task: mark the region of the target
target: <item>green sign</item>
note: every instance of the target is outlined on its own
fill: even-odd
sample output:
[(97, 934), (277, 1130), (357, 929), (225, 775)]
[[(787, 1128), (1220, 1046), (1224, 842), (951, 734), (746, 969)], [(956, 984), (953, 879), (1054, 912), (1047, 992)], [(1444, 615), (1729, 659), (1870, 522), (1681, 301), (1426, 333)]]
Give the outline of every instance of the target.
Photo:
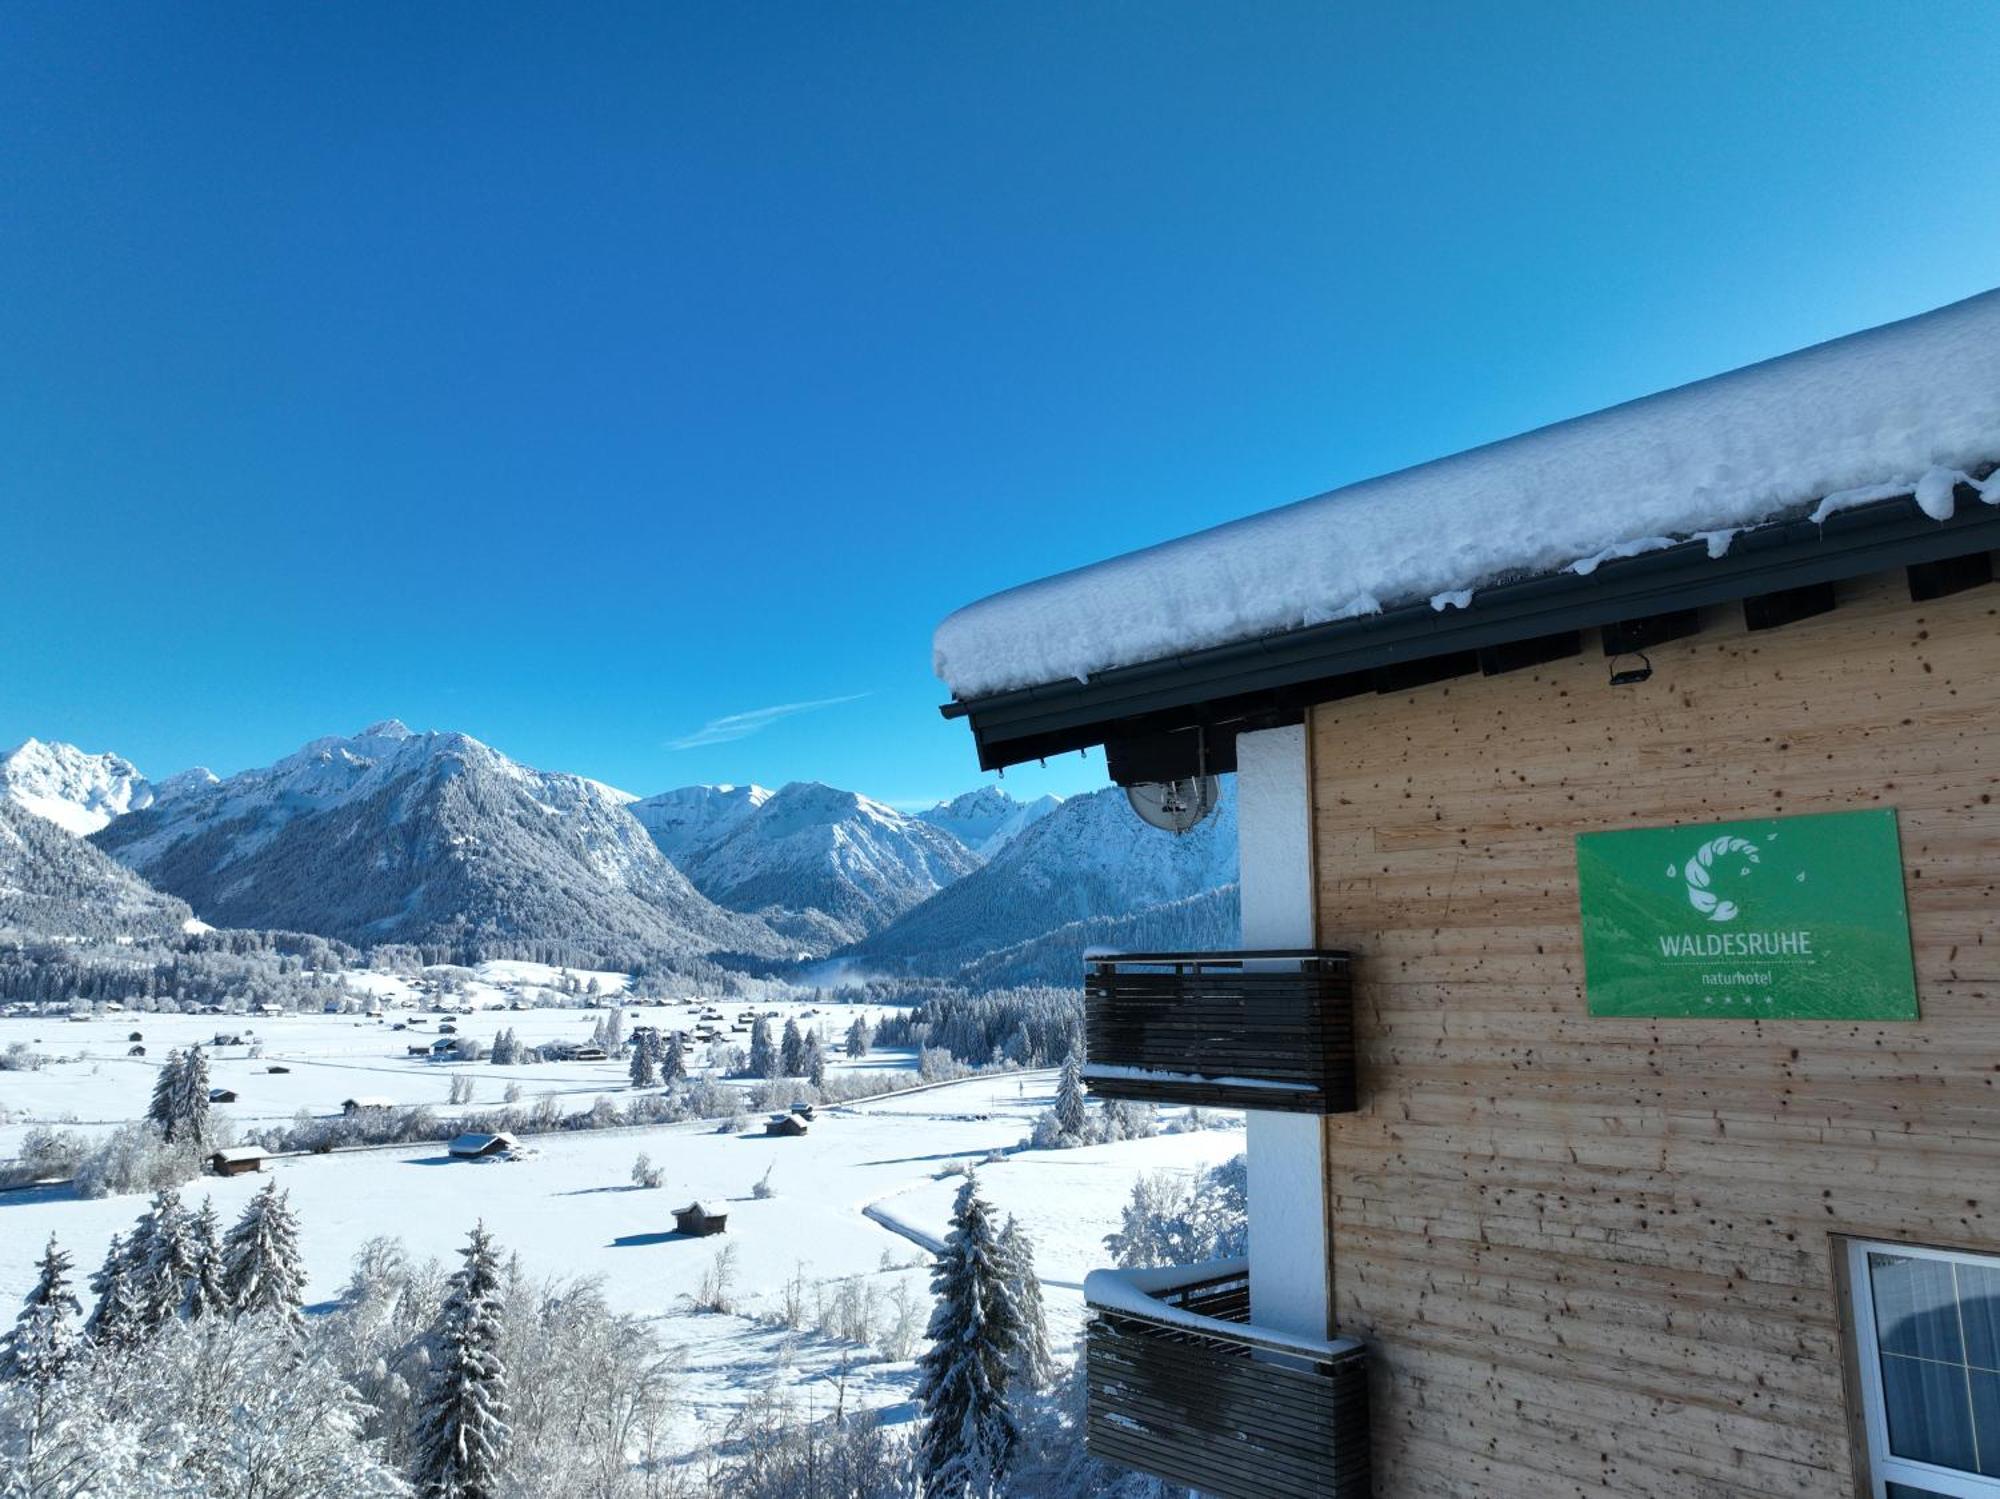
[(1896, 816), (1886, 809), (1584, 834), (1576, 838), (1588, 1010), (1597, 1016), (1909, 1021), (1918, 1015)]

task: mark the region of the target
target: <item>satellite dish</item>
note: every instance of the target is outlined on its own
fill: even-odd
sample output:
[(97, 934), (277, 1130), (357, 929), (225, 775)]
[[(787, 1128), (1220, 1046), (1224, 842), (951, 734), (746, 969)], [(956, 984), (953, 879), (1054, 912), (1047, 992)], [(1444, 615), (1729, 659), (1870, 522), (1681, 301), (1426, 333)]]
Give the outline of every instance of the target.
[(1215, 776), (1206, 775), (1165, 782), (1138, 783), (1126, 787), (1127, 798), (1135, 813), (1150, 826), (1181, 835), (1198, 825), (1215, 809), (1219, 798), (1219, 788)]

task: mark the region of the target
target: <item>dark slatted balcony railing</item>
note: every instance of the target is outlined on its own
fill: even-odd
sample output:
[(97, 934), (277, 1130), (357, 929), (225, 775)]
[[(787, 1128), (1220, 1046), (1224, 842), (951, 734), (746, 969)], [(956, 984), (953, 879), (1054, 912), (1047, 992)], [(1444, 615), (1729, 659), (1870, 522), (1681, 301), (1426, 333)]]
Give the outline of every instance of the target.
[(1225, 1499), (1367, 1499), (1371, 1488), (1364, 1349), (1354, 1340), (1322, 1342), (1250, 1326), (1247, 1263), (1239, 1260), (1169, 1270), (1093, 1272), (1085, 1284), (1091, 1318), (1086, 1339), (1087, 1445), (1093, 1456)]
[(1107, 1098), (1327, 1114), (1352, 1111), (1356, 1106), (1352, 1000), (1347, 953), (1326, 951), (1125, 954), (1086, 962), (1086, 1079), (1093, 1094)]

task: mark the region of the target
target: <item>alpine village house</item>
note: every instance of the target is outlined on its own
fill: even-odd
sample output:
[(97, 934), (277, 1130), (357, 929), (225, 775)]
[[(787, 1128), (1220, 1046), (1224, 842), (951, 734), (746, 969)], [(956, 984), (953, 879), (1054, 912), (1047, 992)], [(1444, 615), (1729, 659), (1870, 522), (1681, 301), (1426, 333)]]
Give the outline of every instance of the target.
[(989, 770), (1094, 746), (1149, 819), (1177, 826), (1203, 813), (1218, 773), (1237, 777), (1243, 951), (1103, 957), (1086, 962), (1087, 1077), (1097, 1095), (1248, 1109), (1248, 1260), (1089, 1277), (1088, 1440), (1097, 1456), (1217, 1495), (1658, 1499), (2000, 1496), (2000, 587), (2000, 291), (1923, 315), (996, 595), (939, 626), (935, 660)]

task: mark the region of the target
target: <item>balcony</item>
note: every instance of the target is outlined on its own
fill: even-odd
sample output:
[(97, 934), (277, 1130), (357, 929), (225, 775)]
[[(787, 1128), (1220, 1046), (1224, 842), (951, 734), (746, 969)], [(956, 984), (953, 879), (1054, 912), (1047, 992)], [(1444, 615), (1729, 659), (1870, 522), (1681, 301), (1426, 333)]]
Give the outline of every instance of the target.
[(1348, 954), (1329, 950), (1130, 954), (1086, 961), (1086, 1080), (1093, 1094), (1106, 1098), (1318, 1114), (1348, 1113), (1356, 1107), (1355, 1056)]
[(1367, 1499), (1371, 1488), (1364, 1349), (1355, 1340), (1319, 1341), (1249, 1325), (1248, 1261), (1234, 1260), (1165, 1270), (1097, 1271), (1087, 1277), (1085, 1295), (1091, 1314), (1086, 1340), (1087, 1446), (1093, 1456), (1224, 1499)]

